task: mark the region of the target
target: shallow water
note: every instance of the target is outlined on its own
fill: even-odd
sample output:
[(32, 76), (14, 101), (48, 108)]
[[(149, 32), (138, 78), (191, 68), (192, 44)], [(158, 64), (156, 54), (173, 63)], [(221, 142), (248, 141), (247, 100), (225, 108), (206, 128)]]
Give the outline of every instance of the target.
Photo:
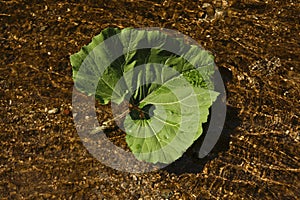
[[(1, 47), (0, 106), (1, 149), (0, 160), (0, 198), (39, 198), (128, 199), (150, 198), (191, 199), (296, 199), (300, 197), (299, 154), (299, 85), (300, 57), (299, 38), (300, 5), (295, 1), (257, 1), (253, 0), (233, 1), (184, 1), (120, 1), (83, 2), (78, 1), (69, 3), (53, 1), (42, 2), (10, 1), (1, 2)], [(214, 53), (216, 64), (221, 70), (226, 80), (228, 113), (226, 128), (219, 143), (207, 158), (200, 160), (194, 157), (193, 150), (187, 152), (183, 158), (167, 169), (145, 174), (131, 174), (119, 172), (103, 165), (89, 154), (83, 145), (75, 129), (71, 113), (72, 88), (73, 84), (69, 56), (79, 50), (81, 46), (90, 42), (91, 38), (105, 27), (162, 27), (178, 30), (196, 40), (206, 49)], [(109, 110), (103, 108), (99, 114), (104, 121), (109, 115)], [(51, 114), (47, 111), (58, 107), (57, 112)]]

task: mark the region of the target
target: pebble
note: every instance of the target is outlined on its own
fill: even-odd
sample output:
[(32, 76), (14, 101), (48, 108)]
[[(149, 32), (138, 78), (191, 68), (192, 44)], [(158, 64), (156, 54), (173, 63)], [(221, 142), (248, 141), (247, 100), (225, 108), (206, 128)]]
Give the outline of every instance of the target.
[(136, 181), (138, 180), (137, 177), (138, 176), (132, 175), (133, 180)]
[(65, 109), (63, 112), (65, 116), (66, 115), (69, 116), (70, 114), (70, 110), (69, 109)]
[(60, 111), (59, 110), (58, 108), (54, 108), (50, 110), (49, 109), (48, 114), (56, 114)]
[(168, 189), (162, 189), (161, 191), (161, 195), (162, 197), (167, 199), (171, 197), (173, 194), (172, 190)]
[(40, 32), (45, 31), (47, 28), (47, 26), (43, 26), (40, 28)]
[(207, 12), (207, 17), (210, 18), (211, 18), (215, 15), (215, 11), (212, 5), (208, 3), (204, 3), (202, 7), (204, 10), (205, 8), (206, 14)]

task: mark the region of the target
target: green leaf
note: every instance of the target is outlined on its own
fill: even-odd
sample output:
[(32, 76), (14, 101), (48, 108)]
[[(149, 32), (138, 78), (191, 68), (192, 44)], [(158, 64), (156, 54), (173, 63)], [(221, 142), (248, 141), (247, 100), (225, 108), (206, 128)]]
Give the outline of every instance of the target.
[(177, 38), (157, 30), (148, 31), (139, 29), (126, 28), (122, 30), (115, 28), (107, 28), (93, 38), (92, 42), (70, 57), (73, 73), (75, 88), (88, 95), (93, 95), (102, 104), (107, 104), (111, 101), (117, 104), (127, 101), (135, 104), (141, 110), (151, 108), (153, 113), (148, 119), (138, 117), (140, 111), (133, 111), (126, 116), (124, 124), (127, 135), (126, 142), (134, 154), (138, 159), (154, 163), (170, 163), (180, 157), (186, 150), (202, 133), (202, 123), (206, 122), (209, 112), (209, 108), (216, 99), (218, 93), (213, 91), (214, 87), (211, 77), (214, 72), (214, 57), (207, 51), (196, 45), (187, 45), (182, 38)]
[(209, 112), (209, 108), (216, 99), (218, 93), (213, 91), (197, 87), (190, 87), (183, 76), (178, 76), (168, 81), (141, 101), (140, 108), (142, 108), (147, 105), (152, 105), (155, 107), (154, 114), (149, 120), (132, 120), (129, 114), (126, 118), (124, 124), (127, 135), (126, 136), (126, 141), (131, 150), (138, 159), (154, 163), (170, 163), (179, 158), (187, 149), (202, 133), (202, 123), (206, 123)]
[[(114, 28), (107, 28), (98, 35), (94, 37), (92, 41), (89, 45), (85, 46), (77, 53), (70, 57), (73, 73), (73, 78), (75, 81), (75, 85), (78, 90), (88, 95), (94, 95), (102, 104), (106, 104), (110, 102), (112, 93), (116, 84), (123, 74), (132, 69), (143, 64), (150, 63), (159, 63), (171, 67), (180, 73), (188, 71), (192, 69), (197, 69), (200, 75), (207, 85), (213, 85), (210, 79), (211, 74), (214, 72), (213, 57), (210, 53), (194, 45), (188, 46), (181, 41), (159, 31), (147, 31), (128, 28), (121, 30)], [(106, 48), (95, 48), (106, 40), (114, 35), (118, 35), (110, 46)], [(110, 64), (109, 59), (115, 55), (114, 49), (121, 49), (125, 53)], [(178, 55), (161, 49), (170, 44), (177, 48)], [(156, 46), (149, 49), (135, 49), (142, 44), (150, 46)], [(190, 63), (182, 56), (184, 55), (192, 61)], [(77, 73), (81, 67), (81, 73)], [(119, 97), (122, 98), (117, 102), (121, 102), (123, 97)]]

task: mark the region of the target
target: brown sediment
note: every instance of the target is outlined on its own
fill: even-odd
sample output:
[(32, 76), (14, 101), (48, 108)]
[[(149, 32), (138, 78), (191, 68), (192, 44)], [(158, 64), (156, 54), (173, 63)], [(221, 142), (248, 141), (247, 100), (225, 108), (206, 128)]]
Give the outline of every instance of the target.
[[(257, 1), (253, 0), (231, 1), (191, 1), (183, 0), (173, 1), (145, 0), (139, 1), (121, 0), (88, 2), (82, 1), (0, 1), (0, 14), (1, 28), (0, 37), (1, 47), (0, 88), (0, 199), (70, 199), (158, 199), (162, 198), (177, 199), (300, 199), (300, 193), (299, 102), (300, 69), (299, 24), (300, 7), (298, 1)], [(216, 147), (204, 160), (196, 159), (192, 149), (167, 169), (143, 174), (131, 174), (117, 171), (106, 166), (90, 155), (77, 134), (72, 117), (69, 113), (71, 109), (73, 83), (69, 55), (79, 51), (80, 47), (89, 43), (93, 37), (106, 27), (160, 27), (174, 29), (189, 36), (214, 54), (216, 64), (221, 70), (226, 80), (228, 113), (224, 130)], [(112, 141), (124, 148), (124, 133), (115, 128), (106, 133)], [(101, 123), (111, 118), (109, 106), (101, 106), (97, 111)]]

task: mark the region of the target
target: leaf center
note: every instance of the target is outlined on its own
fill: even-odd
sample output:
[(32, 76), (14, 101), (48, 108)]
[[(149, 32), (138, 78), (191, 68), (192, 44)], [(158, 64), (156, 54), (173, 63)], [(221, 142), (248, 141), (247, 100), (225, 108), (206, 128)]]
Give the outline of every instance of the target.
[(152, 104), (145, 105), (143, 108), (141, 108), (137, 105), (131, 104), (129, 104), (130, 115), (133, 121), (134, 120), (149, 120), (154, 114), (155, 106)]

